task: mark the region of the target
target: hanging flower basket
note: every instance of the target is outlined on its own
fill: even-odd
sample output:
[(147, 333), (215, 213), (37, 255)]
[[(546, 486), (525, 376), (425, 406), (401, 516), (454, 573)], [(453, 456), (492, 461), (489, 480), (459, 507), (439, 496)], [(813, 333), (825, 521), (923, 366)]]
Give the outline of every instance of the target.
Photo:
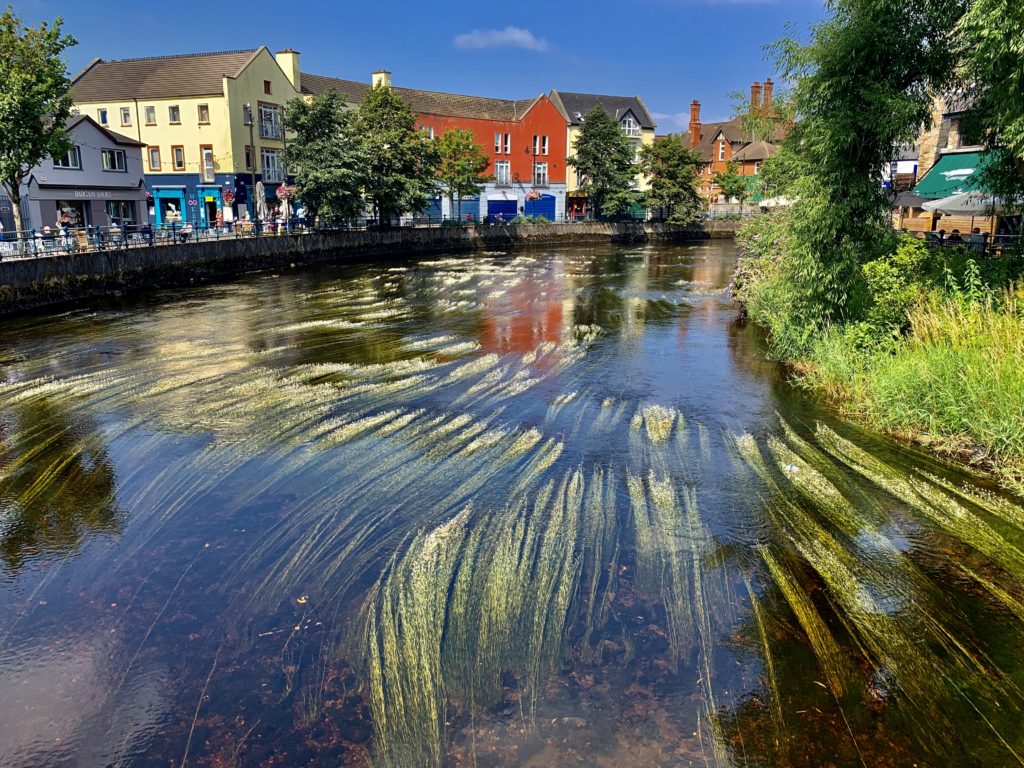
[(525, 198), (528, 201), (534, 201), (542, 199), (542, 193), (535, 189), (532, 189), (526, 193)]
[(277, 188), (276, 193), (277, 198), (283, 200), (288, 200), (296, 196), (296, 189), (294, 186), (290, 186), (286, 184), (282, 184)]

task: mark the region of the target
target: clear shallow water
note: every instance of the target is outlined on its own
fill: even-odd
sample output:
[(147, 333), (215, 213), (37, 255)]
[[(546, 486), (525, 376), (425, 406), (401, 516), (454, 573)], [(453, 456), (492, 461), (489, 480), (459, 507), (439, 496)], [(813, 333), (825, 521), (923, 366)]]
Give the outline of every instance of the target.
[(723, 292), (736, 262), (731, 243), (674, 247), (598, 247), (538, 253), (430, 259), (269, 275), (77, 313), (5, 322), (0, 334), (0, 691), (0, 765), (358, 765), (803, 766), (1014, 765), (1024, 753), (1020, 654), (1024, 616), (1024, 510), (971, 479), (843, 423), (787, 387)]

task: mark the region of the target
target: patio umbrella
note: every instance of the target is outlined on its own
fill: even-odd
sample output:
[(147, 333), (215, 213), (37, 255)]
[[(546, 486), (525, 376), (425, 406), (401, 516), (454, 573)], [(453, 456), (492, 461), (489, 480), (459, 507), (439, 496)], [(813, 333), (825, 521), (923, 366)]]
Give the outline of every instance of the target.
[(1003, 213), (1005, 206), (1002, 199), (981, 191), (970, 191), (955, 194), (941, 199), (928, 201), (922, 204), (922, 209), (944, 215), (963, 216), (990, 216)]
[(262, 181), (257, 181), (255, 188), (255, 207), (256, 217), (262, 222), (266, 221), (268, 217), (268, 210), (264, 185)]

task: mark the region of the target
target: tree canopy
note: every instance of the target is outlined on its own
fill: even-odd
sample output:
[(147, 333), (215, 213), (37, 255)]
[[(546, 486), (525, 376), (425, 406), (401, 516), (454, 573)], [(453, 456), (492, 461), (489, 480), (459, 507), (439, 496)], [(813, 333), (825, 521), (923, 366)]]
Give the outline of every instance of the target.
[(374, 209), (379, 223), (386, 226), (396, 217), (408, 212), (421, 211), (437, 191), (437, 151), (434, 142), (416, 128), (416, 119), (409, 107), (388, 87), (380, 85), (370, 89), (358, 110), (356, 125), (363, 139), (366, 159), (364, 191)]
[(20, 187), (29, 170), (47, 157), (60, 155), (71, 149), (66, 130), (66, 123), (71, 114), (72, 98), (69, 92), (70, 81), (63, 55), (66, 49), (77, 44), (74, 38), (62, 32), (63, 20), (58, 16), (52, 24), (42, 23), (36, 28), (25, 25), (9, 5), (0, 17), (0, 127), (0, 180), (12, 203), (16, 230), (22, 228)]
[(698, 153), (686, 146), (679, 134), (670, 134), (641, 149), (641, 167), (651, 180), (651, 188), (647, 196), (648, 205), (662, 210), (670, 223), (688, 224), (696, 220), (704, 207), (698, 189), (698, 170), (703, 161)]
[(443, 133), (436, 141), (438, 157), (437, 178), (444, 185), (449, 201), (454, 211), (454, 200), (458, 200), (459, 207), (456, 216), (461, 220), (461, 203), (463, 198), (477, 195), (489, 179), (487, 172), (490, 165), (490, 158), (486, 151), (477, 144), (473, 132), (454, 129)]
[(795, 105), (790, 91), (783, 89), (773, 91), (771, 109), (765, 109), (760, 105), (751, 104), (750, 95), (738, 90), (728, 95), (733, 105), (733, 117), (740, 119), (740, 129), (745, 139), (749, 141), (762, 140), (772, 142), (777, 141), (780, 131), (788, 130), (795, 121)]
[(642, 198), (632, 187), (636, 172), (634, 149), (622, 132), (618, 123), (599, 105), (586, 112), (581, 130), (574, 146), (574, 154), (566, 163), (578, 172), (581, 180), (580, 190), (589, 196), (592, 210), (600, 218), (611, 218), (626, 213), (632, 205)]
[(749, 178), (739, 174), (740, 167), (737, 163), (731, 161), (726, 164), (725, 170), (715, 172), (712, 179), (713, 184), (717, 186), (727, 201), (737, 199), (741, 205), (749, 195)]
[(289, 139), (286, 155), (287, 168), (294, 175), (300, 198), (310, 219), (347, 220), (358, 218), (363, 212), (362, 190), (365, 178), (366, 156), (362, 136), (356, 128), (356, 113), (345, 108), (344, 97), (332, 91), (317, 96), (308, 102), (297, 98), (286, 106), (285, 127), (293, 134)]

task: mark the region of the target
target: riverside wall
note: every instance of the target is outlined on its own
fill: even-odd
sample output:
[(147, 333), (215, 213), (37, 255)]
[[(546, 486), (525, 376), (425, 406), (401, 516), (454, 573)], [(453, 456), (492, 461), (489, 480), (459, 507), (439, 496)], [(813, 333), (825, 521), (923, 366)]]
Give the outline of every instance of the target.
[(318, 263), (334, 263), (371, 258), (412, 256), (425, 253), (489, 251), (582, 243), (666, 241), (682, 242), (735, 235), (736, 221), (710, 221), (697, 228), (645, 222), (502, 225), (474, 227), (405, 228), (381, 230), (323, 231), (289, 235), (241, 238), (227, 237), (222, 240), (36, 257), (0, 261), (0, 316), (39, 308), (57, 306), (92, 298), (213, 280), (247, 272)]

